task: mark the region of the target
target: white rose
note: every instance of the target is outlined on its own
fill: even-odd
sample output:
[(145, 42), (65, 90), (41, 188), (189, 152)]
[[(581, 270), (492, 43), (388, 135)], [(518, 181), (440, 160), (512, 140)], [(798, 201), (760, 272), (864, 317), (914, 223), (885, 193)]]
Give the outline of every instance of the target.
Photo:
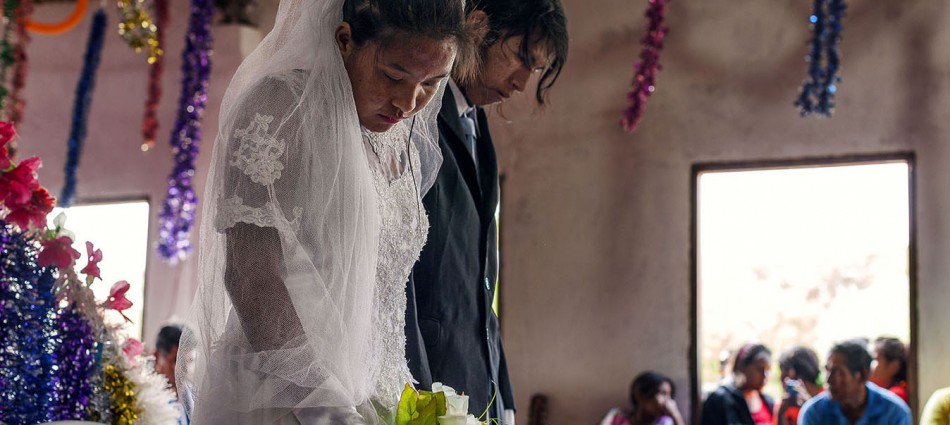
[(451, 395), (454, 396), (458, 394), (453, 388), (443, 384), (439, 382), (432, 383), (432, 392), (434, 393), (443, 392), (447, 397)]

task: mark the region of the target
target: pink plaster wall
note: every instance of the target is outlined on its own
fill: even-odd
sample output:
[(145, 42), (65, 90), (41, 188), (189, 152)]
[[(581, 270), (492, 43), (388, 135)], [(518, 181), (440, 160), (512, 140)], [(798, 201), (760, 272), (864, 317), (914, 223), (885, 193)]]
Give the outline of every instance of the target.
[[(159, 111), (160, 126), (155, 149), (142, 153), (140, 130), (146, 95), (148, 70), (143, 55), (134, 53), (117, 35), (115, 10), (109, 2), (109, 26), (89, 115), (88, 134), (78, 174), (78, 203), (135, 198), (149, 200), (152, 216), (149, 229), (150, 247), (147, 265), (144, 334), (147, 341), (152, 341), (159, 326), (172, 316), (184, 317), (194, 289), (195, 257), (173, 266), (160, 261), (154, 248), (157, 238), (157, 215), (164, 198), (167, 177), (173, 167), (169, 142), (180, 89), (180, 59), (188, 16), (187, 0), (173, 0), (171, 4), (171, 17), (167, 36), (163, 95)], [(30, 66), (25, 93), (27, 103), (24, 120), (19, 126), (22, 157), (40, 155), (44, 164), (39, 174), (42, 182), (55, 195), (59, 195), (63, 182), (66, 148), (75, 88), (78, 80), (93, 10), (92, 7), (83, 22), (70, 32), (59, 36), (34, 35), (28, 51)], [(216, 133), (219, 104), (231, 76), (241, 59), (238, 47), (237, 28), (214, 26), (215, 46), (208, 105), (203, 125), (204, 137), (199, 169), (206, 169), (210, 159), (210, 147)], [(66, 16), (73, 6), (69, 2), (37, 6), (34, 18), (39, 21), (53, 21)], [(199, 197), (203, 196), (204, 172), (199, 172), (196, 181)]]
[(553, 93), (553, 105), (542, 115), (530, 115), (524, 98), (505, 108), (510, 125), (497, 118), (492, 126), (505, 179), (502, 210), (502, 321), (509, 366), (516, 389), (520, 423), (525, 423), (531, 395), (543, 392), (551, 397), (551, 424), (595, 424), (611, 406), (626, 405), (628, 384), (636, 373), (649, 368), (671, 374), (680, 390), (677, 399), (684, 412), (689, 412), (690, 245), (690, 166), (695, 163), (913, 151), (917, 153), (917, 210), (919, 258), (919, 355), (921, 375), (918, 387), (923, 402), (935, 388), (950, 385), (950, 315), (944, 305), (950, 297), (950, 263), (946, 259), (950, 231), (945, 218), (950, 212), (950, 153), (946, 138), (950, 131), (950, 8), (941, 0), (908, 2), (852, 1), (845, 23), (838, 107), (833, 119), (801, 119), (792, 104), (804, 75), (810, 2), (739, 0), (672, 1), (667, 15), (671, 29), (662, 58), (664, 68), (639, 130), (630, 136), (617, 125), (644, 28), (646, 1), (596, 0), (563, 0), (569, 16), (571, 58)]
[[(669, 11), (670, 32), (662, 60), (664, 67), (638, 133), (627, 135), (617, 125), (643, 26), (642, 12), (647, 3), (616, 0), (564, 0), (572, 36), (570, 61), (553, 94), (553, 104), (542, 114), (531, 115), (523, 98), (505, 107), (510, 124), (496, 116), (494, 134), (505, 179), (502, 218), (502, 320), (509, 365), (516, 388), (520, 423), (526, 423), (529, 399), (536, 392), (550, 395), (552, 424), (595, 424), (609, 407), (624, 404), (629, 380), (642, 369), (657, 369), (673, 376), (680, 390), (677, 399), (688, 412), (689, 262), (690, 166), (697, 162), (795, 158), (911, 150), (918, 155), (919, 337), (917, 344), (922, 373), (918, 388), (924, 399), (937, 387), (950, 385), (950, 314), (943, 306), (950, 297), (949, 226), (944, 218), (950, 210), (950, 152), (943, 141), (950, 132), (950, 8), (940, 0), (852, 2), (842, 44), (843, 79), (833, 119), (800, 119), (792, 103), (805, 72), (808, 2), (739, 0), (673, 1)], [(177, 97), (179, 57), (187, 13), (184, 0), (174, 1), (158, 149), (144, 155), (139, 149), (138, 133), (145, 94), (146, 70), (140, 57), (130, 52), (115, 35), (108, 38), (92, 109), (87, 149), (79, 174), (80, 201), (146, 196), (157, 215), (171, 163), (167, 140)], [(89, 21), (60, 38), (36, 36), (30, 51), (32, 66), (26, 93), (28, 104), (22, 129), (24, 154), (44, 157), (43, 181), (56, 194), (60, 188), (71, 104)], [(162, 264), (150, 250), (145, 331), (149, 337), (170, 314), (183, 314), (194, 286), (194, 259), (174, 267)], [(205, 154), (215, 132), (219, 99), (240, 59), (238, 30), (217, 26), (214, 76), (205, 123)], [(39, 6), (37, 18), (65, 15), (68, 5)], [(274, 0), (262, 2), (262, 16), (272, 15)]]

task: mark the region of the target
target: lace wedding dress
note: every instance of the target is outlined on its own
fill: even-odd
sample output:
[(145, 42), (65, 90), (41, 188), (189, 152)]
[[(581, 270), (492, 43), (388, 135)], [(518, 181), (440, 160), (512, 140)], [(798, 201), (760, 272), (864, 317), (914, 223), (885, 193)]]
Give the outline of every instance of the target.
[(441, 161), (437, 119), (444, 82), (430, 103), (408, 120), (381, 134), (367, 133), (360, 125), (351, 83), (333, 35), (341, 20), (343, 0), (281, 0), (273, 30), (241, 64), (225, 92), (201, 212), (197, 288), (179, 350), (176, 384), (194, 424), (381, 424), (389, 422), (404, 384), (411, 382), (405, 355), (404, 317), (406, 280), (425, 240), (428, 224), (419, 199), (435, 180)]
[[(202, 281), (196, 298), (192, 325), (182, 345), (198, 376), (184, 377), (182, 393), (195, 397), (195, 418), (201, 423), (380, 423), (390, 418), (405, 384), (413, 382), (405, 355), (406, 281), (427, 237), (428, 221), (421, 203), (422, 158), (411, 133), (417, 131), (412, 121), (402, 122), (384, 134), (361, 130), (351, 145), (311, 143), (299, 136), (308, 116), (293, 104), (310, 79), (310, 73), (296, 70), (265, 79), (244, 99), (228, 138), (218, 137), (205, 210), (214, 230), (203, 229), (201, 265)], [(273, 116), (284, 107), (293, 112)]]

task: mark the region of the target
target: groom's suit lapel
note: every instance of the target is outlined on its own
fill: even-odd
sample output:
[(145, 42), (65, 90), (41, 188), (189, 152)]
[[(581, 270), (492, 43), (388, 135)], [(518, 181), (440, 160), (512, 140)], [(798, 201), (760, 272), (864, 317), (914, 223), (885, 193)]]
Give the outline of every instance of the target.
[(498, 175), (498, 167), (495, 149), (491, 137), (487, 117), (485, 111), (481, 108), (477, 108), (477, 124), (479, 128), (479, 137), (477, 141), (478, 162), (481, 166), (478, 175), (480, 179), (480, 185), (482, 197), (484, 201), (479, 203), (479, 214), (483, 222), (486, 226), (491, 222), (494, 217), (498, 203), (497, 200), (499, 186)]
[(450, 90), (446, 88), (438, 119), (440, 127), (450, 149), (468, 186), (476, 205), (480, 205), (482, 197), (481, 185), (479, 184), (474, 162), (465, 144), (464, 134), (454, 96)]

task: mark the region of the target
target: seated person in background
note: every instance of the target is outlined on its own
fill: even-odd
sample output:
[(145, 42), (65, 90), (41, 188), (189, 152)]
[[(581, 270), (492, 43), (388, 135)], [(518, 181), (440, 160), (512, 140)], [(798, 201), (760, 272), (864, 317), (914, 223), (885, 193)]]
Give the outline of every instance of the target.
[(929, 398), (922, 412), (920, 425), (950, 425), (950, 387), (939, 389)]
[(818, 358), (814, 351), (806, 347), (796, 346), (784, 352), (779, 359), (779, 366), (781, 374), (781, 381), (784, 385), (786, 393), (776, 413), (776, 424), (781, 425), (794, 425), (798, 423), (798, 417), (801, 406), (808, 400), (823, 391), (819, 380), (820, 374), (820, 366)]
[(826, 365), (828, 390), (812, 398), (804, 404), (799, 416), (799, 425), (861, 425), (865, 424), (886, 425), (911, 425), (911, 414), (909, 408), (901, 399), (892, 393), (877, 386), (869, 381), (871, 356), (866, 349), (866, 344), (856, 341), (849, 341), (836, 344), (831, 350)]
[[(178, 398), (175, 373), (179, 344), (182, 333), (181, 327), (174, 325), (166, 325), (160, 329), (156, 342), (155, 363), (155, 372), (165, 377), (174, 393)], [(180, 415), (179, 424), (184, 424), (188, 423), (183, 409), (180, 403), (176, 403), (176, 407), (179, 409)]]
[(909, 403), (909, 398), (907, 380), (907, 350), (905, 346), (899, 339), (890, 337), (881, 337), (876, 339), (873, 345), (873, 360), (871, 368), (870, 380), (879, 387), (887, 389), (900, 397), (905, 403)]
[(658, 373), (648, 371), (637, 376), (632, 383), (630, 389), (630, 400), (632, 407), (631, 412), (625, 412), (618, 408), (612, 409), (602, 421), (600, 425), (686, 425), (677, 407), (674, 399), (675, 393), (675, 387), (670, 378)]
[(733, 378), (722, 385), (708, 397), (703, 406), (701, 425), (733, 424), (754, 425), (772, 425), (774, 400), (761, 392), (766, 382), (770, 367), (771, 353), (768, 348), (760, 344), (749, 344), (744, 346), (737, 352), (733, 369)]
[(155, 371), (167, 379), (172, 390), (177, 394), (175, 370), (180, 339), (182, 334), (182, 329), (176, 325), (166, 325), (160, 329), (156, 343), (155, 362)]

